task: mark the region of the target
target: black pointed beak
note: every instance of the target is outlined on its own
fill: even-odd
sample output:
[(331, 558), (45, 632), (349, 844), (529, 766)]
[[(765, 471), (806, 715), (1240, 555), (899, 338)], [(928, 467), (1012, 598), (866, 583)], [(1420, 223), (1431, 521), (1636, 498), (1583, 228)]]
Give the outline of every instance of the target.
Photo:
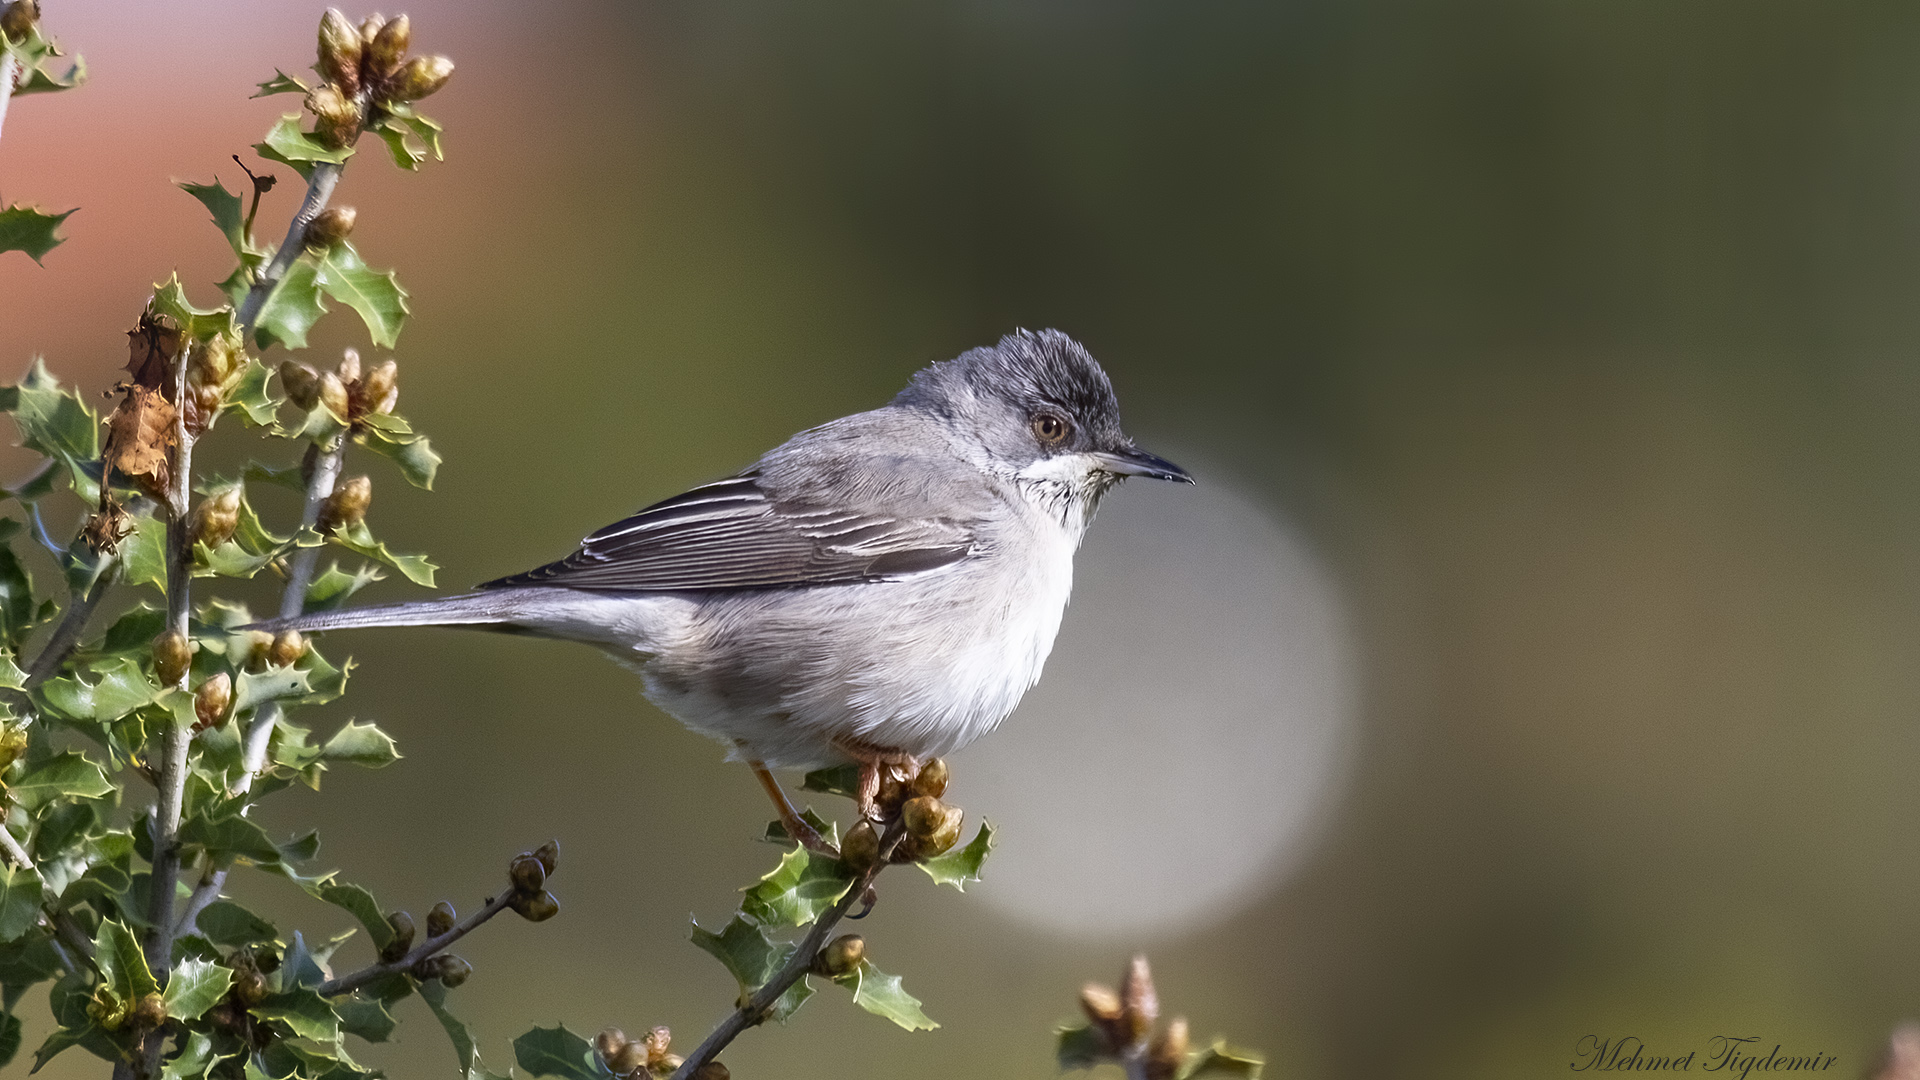
[(1134, 447), (1129, 446), (1115, 451), (1099, 452), (1094, 455), (1108, 472), (1121, 476), (1138, 476), (1190, 484), (1194, 483), (1193, 477), (1182, 468), (1164, 459)]

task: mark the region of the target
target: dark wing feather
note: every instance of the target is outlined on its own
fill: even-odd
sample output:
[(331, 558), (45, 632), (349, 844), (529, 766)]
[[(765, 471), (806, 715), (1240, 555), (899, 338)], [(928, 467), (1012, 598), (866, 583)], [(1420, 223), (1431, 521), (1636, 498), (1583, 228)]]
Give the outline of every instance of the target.
[(935, 569), (965, 557), (974, 548), (971, 531), (947, 519), (901, 518), (769, 501), (752, 472), (687, 491), (587, 536), (580, 550), (560, 561), (517, 575), (486, 583), (479, 588), (544, 585), (601, 591), (695, 591), (805, 587), (883, 580)]

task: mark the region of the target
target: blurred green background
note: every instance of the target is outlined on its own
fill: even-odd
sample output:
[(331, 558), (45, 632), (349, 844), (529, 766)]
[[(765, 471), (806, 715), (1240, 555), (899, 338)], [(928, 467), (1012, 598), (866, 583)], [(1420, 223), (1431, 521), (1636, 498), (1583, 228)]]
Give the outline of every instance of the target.
[[(1051, 1023), (1069, 1017), (1080, 981), (1113, 978), (1134, 944), (1149, 948), (1168, 1009), (1269, 1054), (1277, 1078), (1538, 1077), (1566, 1071), (1579, 1037), (1633, 1035), (1683, 1052), (1725, 1033), (1835, 1054), (1857, 1075), (1895, 1021), (1919, 1011), (1920, 501), (1920, 7), (1893, 3), (1290, 0), (1280, 3), (433, 3), (413, 4), (416, 48), (454, 55), (460, 72), (428, 110), (448, 125), (447, 163), (404, 177), (369, 152), (342, 184), (368, 261), (397, 267), (416, 302), (401, 348), (403, 408), (448, 456), (436, 493), (410, 492), (375, 464), (375, 524), (396, 546), (433, 552), (453, 587), (526, 568), (635, 507), (738, 467), (799, 428), (884, 401), (914, 368), (1021, 327), (1060, 326), (1085, 340), (1113, 373), (1135, 434), (1265, 508), (1337, 582), (1355, 672), (1350, 763), (1295, 858), (1209, 917), (1125, 938), (1048, 931), (981, 900), (899, 878), (862, 932), (944, 1027), (910, 1037), (827, 991), (786, 1030), (750, 1032), (724, 1058), (738, 1077), (1048, 1077)], [(395, 731), (407, 760), (280, 801), (275, 827), (318, 824), (326, 858), (396, 906), (476, 903), (509, 853), (560, 836), (559, 920), (493, 925), (462, 947), (479, 972), (454, 1000), (503, 1067), (507, 1038), (536, 1022), (704, 1033), (733, 993), (719, 967), (684, 941), (687, 913), (718, 919), (771, 854), (745, 839), (767, 816), (749, 776), (640, 701), (634, 679), (585, 649), (514, 639), (423, 633), (342, 639), (364, 662), (341, 707)], [(228, 2), (51, 5), (46, 24), (94, 65), (89, 88), (15, 103), (0, 148), (0, 194), (79, 212), (45, 267), (0, 259), (0, 357), (17, 368), (33, 353), (93, 389), (107, 386), (148, 283), (178, 267), (204, 303), (227, 268), (219, 236), (168, 177), (239, 179), (231, 164), (291, 99), (242, 100), (275, 67), (305, 69), (317, 6)], [(424, 1010), (411, 1005), (401, 1043), (364, 1054), (402, 1078), (443, 1074), (452, 1058)], [(1242, 804), (1285, 793), (1183, 776), (1181, 792), (1209, 834), (1234, 836)], [(1137, 793), (1118, 787), (1046, 842), (1104, 834)], [(246, 882), (267, 908), (332, 927), (275, 881)], [(1117, 494), (1090, 542), (1152, 498), (1139, 484)], [(318, 358), (362, 337), (343, 314), (315, 340)], [(1099, 628), (1069, 611), (1059, 658)], [(1006, 735), (1048, 724), (1029, 702)], [(100, 1075), (71, 1053), (49, 1075)]]

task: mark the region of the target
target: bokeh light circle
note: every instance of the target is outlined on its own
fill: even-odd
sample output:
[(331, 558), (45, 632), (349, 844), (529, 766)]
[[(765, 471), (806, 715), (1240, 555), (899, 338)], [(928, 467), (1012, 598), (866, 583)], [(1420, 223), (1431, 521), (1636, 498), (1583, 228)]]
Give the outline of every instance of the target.
[(1074, 597), (1043, 679), (1001, 728), (956, 758), (956, 799), (1000, 828), (1002, 841), (978, 892), (1001, 913), (1038, 928), (1082, 938), (1161, 936), (1229, 917), (1299, 864), (1343, 785), (1353, 740), (1357, 672), (1347, 615), (1334, 577), (1274, 514), (1212, 474), (1197, 469), (1196, 488), (1136, 481), (1109, 496), (1077, 560)]

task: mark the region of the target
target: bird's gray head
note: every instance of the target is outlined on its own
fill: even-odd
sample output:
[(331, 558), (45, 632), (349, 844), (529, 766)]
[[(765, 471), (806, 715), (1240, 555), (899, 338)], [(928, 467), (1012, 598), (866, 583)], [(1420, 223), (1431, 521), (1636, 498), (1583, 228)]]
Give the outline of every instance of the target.
[(1139, 449), (1121, 429), (1118, 402), (1106, 373), (1083, 346), (1058, 330), (1018, 331), (991, 347), (978, 348), (920, 371), (894, 404), (934, 413), (965, 433), (979, 447), (989, 468), (1018, 482), (1022, 488), (1063, 515), (1085, 517), (1106, 490), (1129, 475), (1192, 483), (1191, 477), (1178, 466)]

